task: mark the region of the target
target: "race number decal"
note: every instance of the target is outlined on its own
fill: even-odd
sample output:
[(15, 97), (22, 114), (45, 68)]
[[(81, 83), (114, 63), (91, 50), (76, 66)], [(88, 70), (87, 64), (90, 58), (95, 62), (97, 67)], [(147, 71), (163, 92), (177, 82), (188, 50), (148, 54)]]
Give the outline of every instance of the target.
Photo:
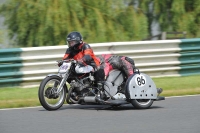
[(64, 63), (60, 66), (59, 73), (63, 73), (67, 72), (68, 68), (69, 70), (69, 65), (71, 64), (68, 63)]
[(68, 68), (68, 64), (64, 64), (61, 66), (61, 70), (66, 71)]
[(141, 75), (137, 75), (135, 79), (135, 82), (137, 86), (141, 87), (145, 85), (146, 83), (146, 79), (144, 75), (140, 74)]

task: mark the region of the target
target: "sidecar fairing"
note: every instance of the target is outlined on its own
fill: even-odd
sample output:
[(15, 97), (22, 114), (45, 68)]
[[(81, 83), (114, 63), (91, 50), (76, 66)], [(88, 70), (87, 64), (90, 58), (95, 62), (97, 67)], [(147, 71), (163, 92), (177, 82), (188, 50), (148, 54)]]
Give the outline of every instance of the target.
[(154, 82), (151, 78), (151, 77), (146, 74), (142, 73), (136, 73), (134, 74), (128, 78), (128, 79), (125, 86), (125, 94), (127, 99), (147, 99), (158, 100), (156, 101), (160, 100), (164, 100), (164, 97), (162, 97), (158, 96), (158, 94), (156, 86)]

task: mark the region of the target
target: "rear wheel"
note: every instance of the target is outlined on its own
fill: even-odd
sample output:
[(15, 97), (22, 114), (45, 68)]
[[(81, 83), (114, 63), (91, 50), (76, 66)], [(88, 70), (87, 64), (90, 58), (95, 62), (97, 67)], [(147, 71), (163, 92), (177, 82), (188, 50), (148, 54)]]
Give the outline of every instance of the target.
[(41, 104), (45, 109), (50, 111), (52, 110), (56, 110), (58, 109), (63, 105), (66, 98), (66, 89), (67, 89), (65, 85), (64, 87), (60, 93), (58, 95), (56, 92), (61, 82), (61, 78), (55, 75), (51, 76), (49, 76), (44, 79), (41, 83), (39, 88), (38, 93), (39, 100)]
[(140, 109), (146, 109), (150, 107), (153, 103), (153, 100), (151, 99), (133, 99), (132, 98), (131, 103), (135, 108)]

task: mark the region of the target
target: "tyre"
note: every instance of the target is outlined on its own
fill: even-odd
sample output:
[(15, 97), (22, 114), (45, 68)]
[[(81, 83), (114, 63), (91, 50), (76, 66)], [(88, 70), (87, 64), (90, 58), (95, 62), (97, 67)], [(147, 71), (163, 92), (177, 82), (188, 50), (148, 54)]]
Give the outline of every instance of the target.
[(150, 108), (150, 107), (153, 103), (154, 101), (150, 99), (133, 99), (132, 98), (131, 103), (135, 108), (140, 109), (145, 109)]
[(57, 90), (61, 82), (61, 78), (55, 75), (51, 76), (49, 76), (44, 79), (43, 80), (40, 85), (38, 92), (38, 94), (39, 100), (41, 104), (45, 109), (50, 111), (52, 110), (56, 110), (58, 109), (63, 105), (66, 98), (66, 91), (67, 89), (65, 85), (64, 86), (64, 87), (60, 93), (58, 94), (55, 93)]

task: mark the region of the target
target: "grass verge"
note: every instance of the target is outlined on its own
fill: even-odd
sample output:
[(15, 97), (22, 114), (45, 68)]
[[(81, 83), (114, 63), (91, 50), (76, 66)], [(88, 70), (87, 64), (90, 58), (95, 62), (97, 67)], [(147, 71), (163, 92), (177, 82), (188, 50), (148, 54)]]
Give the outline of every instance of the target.
[(38, 101), (38, 96), (37, 91), (38, 93), (38, 88), (1, 88), (0, 91), (0, 108), (10, 108), (23, 107), (40, 106), (39, 99)]
[[(199, 78), (200, 80), (200, 75), (196, 76), (192, 76), (178, 77), (171, 77), (157, 78), (153, 78), (154, 81), (157, 87), (163, 88), (163, 93), (160, 95), (163, 96), (172, 96), (189, 95), (200, 94), (200, 83)], [(8, 108), (25, 107), (36, 106), (40, 106), (40, 104), (38, 98), (38, 88), (0, 88), (0, 108)]]
[(171, 77), (157, 78), (153, 78), (153, 79), (155, 83), (158, 88), (163, 88), (164, 92), (163, 90), (162, 96), (174, 96), (185, 95), (189, 95), (200, 94), (200, 75), (196, 75), (198, 76), (189, 76), (175, 77)]

